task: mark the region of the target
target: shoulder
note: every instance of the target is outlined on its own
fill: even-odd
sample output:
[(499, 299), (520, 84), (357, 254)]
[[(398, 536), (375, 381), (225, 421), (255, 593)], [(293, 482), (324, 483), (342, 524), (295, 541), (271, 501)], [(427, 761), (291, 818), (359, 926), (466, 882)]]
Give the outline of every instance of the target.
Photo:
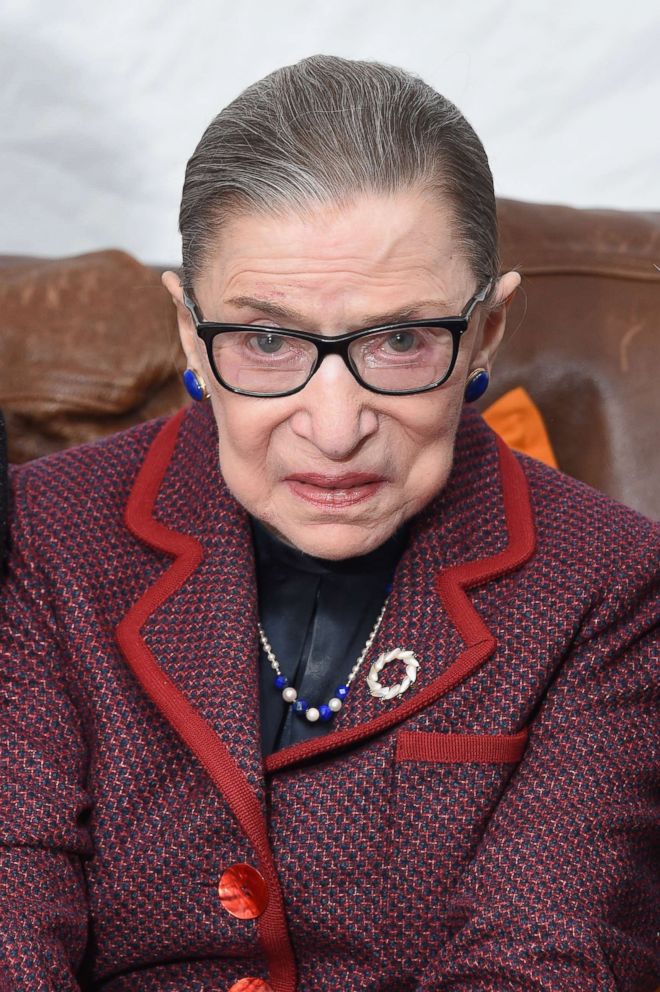
[(538, 526), (547, 538), (559, 544), (588, 544), (594, 551), (608, 548), (639, 549), (639, 542), (657, 544), (660, 536), (660, 526), (645, 516), (585, 484), (530, 457), (515, 453), (529, 484), (532, 503)]
[(82, 505), (88, 510), (93, 501), (113, 502), (130, 486), (153, 440), (166, 421), (162, 418), (147, 422), (98, 440), (12, 467), (10, 475), (13, 495), (20, 508), (26, 501), (32, 504), (47, 503), (52, 513), (65, 513), (69, 515)]
[(528, 481), (536, 531), (537, 551), (530, 564), (541, 586), (556, 588), (556, 577), (560, 575), (566, 606), (573, 599), (588, 610), (614, 616), (645, 603), (650, 616), (656, 607), (660, 584), (660, 526), (637, 512), (582, 483), (529, 457), (516, 454)]
[(4, 572), (6, 549), (6, 521), (8, 509), (8, 503), (7, 462), (6, 443), (4, 421), (0, 412), (0, 581)]
[(152, 443), (168, 420), (162, 418), (141, 424), (98, 441), (68, 449), (12, 468), (10, 474), (12, 513), (12, 535), (18, 529), (38, 532), (38, 536), (43, 539), (50, 535), (80, 535), (81, 530), (107, 532), (108, 527), (117, 526), (138, 472)]
[[(516, 499), (526, 506), (528, 489), (536, 531), (538, 552), (567, 561), (597, 558), (601, 570), (620, 557), (638, 557), (653, 552), (657, 555), (660, 538), (660, 525), (632, 509), (583, 483), (537, 460), (503, 445), (522, 469), (524, 477), (523, 489), (519, 491), (519, 483), (515, 481)], [(489, 425), (473, 410), (465, 409), (457, 439), (457, 469), (462, 472), (459, 494), (476, 485), (482, 497), (487, 491), (502, 490), (505, 486), (502, 458), (496, 453), (503, 443)]]

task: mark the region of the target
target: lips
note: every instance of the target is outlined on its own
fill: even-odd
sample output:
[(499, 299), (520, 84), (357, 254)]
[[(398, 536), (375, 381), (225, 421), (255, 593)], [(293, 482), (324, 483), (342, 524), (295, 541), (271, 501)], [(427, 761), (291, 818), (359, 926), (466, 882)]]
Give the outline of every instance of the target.
[(343, 509), (372, 498), (386, 482), (385, 478), (377, 474), (352, 472), (334, 476), (318, 473), (299, 473), (291, 474), (285, 480), (293, 494), (307, 502), (331, 511)]
[(287, 477), (287, 481), (295, 481), (327, 489), (345, 489), (385, 481), (383, 477), (375, 474), (354, 472), (338, 476), (333, 476), (316, 473), (303, 473), (293, 474)]

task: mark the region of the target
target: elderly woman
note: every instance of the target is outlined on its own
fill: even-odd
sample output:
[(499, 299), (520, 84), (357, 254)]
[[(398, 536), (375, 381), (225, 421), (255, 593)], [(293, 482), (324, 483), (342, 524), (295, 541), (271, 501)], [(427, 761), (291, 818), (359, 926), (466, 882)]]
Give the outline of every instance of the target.
[(0, 991), (207, 992), (401, 992), (646, 990), (654, 985), (652, 711), (657, 533), (650, 522), (552, 470), (507, 450), (468, 404), (485, 390), (519, 275), (499, 272), (493, 184), (485, 152), (459, 110), (417, 78), (383, 65), (316, 57), (276, 72), (249, 88), (210, 124), (188, 165), (182, 199), (183, 269), (163, 277), (177, 310), (193, 405), (175, 417), (25, 466), (14, 474), (13, 552), (3, 599)]

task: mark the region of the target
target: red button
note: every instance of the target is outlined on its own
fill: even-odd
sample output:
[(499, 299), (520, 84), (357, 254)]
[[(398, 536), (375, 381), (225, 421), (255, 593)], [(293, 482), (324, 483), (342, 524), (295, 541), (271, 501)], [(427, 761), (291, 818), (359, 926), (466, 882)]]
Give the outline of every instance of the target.
[(271, 985), (260, 978), (243, 978), (230, 987), (226, 992), (273, 992)]
[[(253, 867), (247, 864), (236, 864), (227, 869), (223, 874), (219, 882), (218, 891), (221, 902), (225, 910), (235, 917), (241, 919), (252, 919), (260, 916), (266, 908), (268, 901), (268, 890), (267, 883), (259, 872)], [(259, 990), (257, 985), (254, 990)], [(250, 986), (246, 986), (246, 992)]]

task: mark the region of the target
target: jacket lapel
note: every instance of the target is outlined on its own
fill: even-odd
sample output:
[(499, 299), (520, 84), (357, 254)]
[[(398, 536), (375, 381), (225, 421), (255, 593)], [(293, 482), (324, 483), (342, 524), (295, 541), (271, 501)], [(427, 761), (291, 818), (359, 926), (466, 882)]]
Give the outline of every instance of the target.
[[(245, 727), (258, 727), (256, 683), (256, 597), (250, 531), (246, 514), (228, 494), (219, 474), (215, 428), (207, 411), (203, 417), (190, 411), (170, 420), (154, 443), (137, 479), (126, 512), (126, 525), (142, 541), (174, 558), (168, 569), (128, 615), (134, 629), (139, 623), (140, 639), (156, 661), (160, 672), (183, 692), (189, 704), (232, 752), (253, 789), (260, 793), (263, 785), (259, 740), (253, 734), (247, 747)], [(128, 627), (126, 618), (119, 629), (120, 642)]]

